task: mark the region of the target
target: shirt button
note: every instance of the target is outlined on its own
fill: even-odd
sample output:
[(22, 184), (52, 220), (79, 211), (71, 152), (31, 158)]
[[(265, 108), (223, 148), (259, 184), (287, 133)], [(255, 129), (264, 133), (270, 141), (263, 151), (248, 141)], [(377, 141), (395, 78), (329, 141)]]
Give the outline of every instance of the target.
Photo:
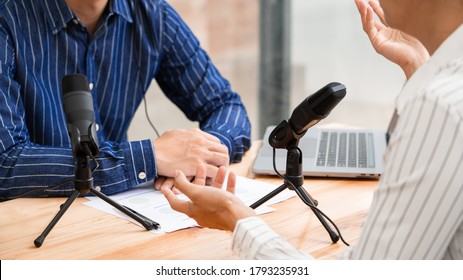
[(101, 191), (101, 187), (99, 186), (95, 186), (95, 191), (96, 189), (99, 193)]
[(63, 29), (66, 29), (67, 28), (67, 24), (64, 24), (63, 27)]
[(75, 18), (71, 21), (76, 25), (79, 23), (77, 19)]
[(93, 83), (89, 83), (89, 89), (92, 90), (94, 86), (94, 84)]
[(96, 131), (99, 131), (99, 126), (100, 125), (96, 124)]
[(141, 172), (138, 174), (138, 178), (142, 180), (144, 180), (146, 177), (146, 173), (145, 172)]

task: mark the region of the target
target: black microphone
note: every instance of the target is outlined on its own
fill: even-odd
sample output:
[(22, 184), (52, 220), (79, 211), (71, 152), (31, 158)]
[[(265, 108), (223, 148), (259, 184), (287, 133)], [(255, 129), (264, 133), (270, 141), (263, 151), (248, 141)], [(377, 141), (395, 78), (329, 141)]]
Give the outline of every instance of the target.
[(74, 157), (87, 156), (89, 152), (94, 156), (98, 154), (98, 141), (96, 131), (96, 126), (94, 114), (93, 99), (91, 94), (86, 76), (81, 74), (72, 74), (66, 75), (62, 78), (62, 86), (64, 111), (66, 116), (68, 132), (71, 140), (72, 149)]
[(306, 132), (311, 127), (329, 115), (331, 111), (346, 95), (346, 89), (344, 85), (339, 83), (334, 82), (325, 86), (307, 98), (295, 108), (288, 122), (296, 134), (301, 134)]
[(270, 135), (269, 140), (270, 145), (275, 148), (289, 148), (297, 146), (299, 140), (306, 132), (310, 128), (329, 115), (331, 111), (346, 95), (346, 88), (342, 83), (333, 82), (328, 84), (313, 94), (308, 97), (294, 109), (289, 120), (284, 120), (274, 129)]

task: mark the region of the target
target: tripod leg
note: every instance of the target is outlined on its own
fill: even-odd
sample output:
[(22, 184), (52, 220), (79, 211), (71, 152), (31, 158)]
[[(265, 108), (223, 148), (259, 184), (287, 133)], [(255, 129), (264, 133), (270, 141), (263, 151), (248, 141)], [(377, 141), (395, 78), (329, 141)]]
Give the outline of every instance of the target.
[(255, 209), (267, 201), (272, 198), (276, 195), (278, 194), (285, 189), (286, 189), (286, 185), (284, 184), (282, 185), (265, 196), (254, 203), (250, 206), (253, 209)]
[(34, 245), (37, 247), (41, 247), (46, 237), (57, 223), (69, 207), (73, 202), (80, 194), (79, 190), (75, 190), (71, 196), (67, 199), (65, 203), (60, 206), (60, 209), (53, 219), (38, 238), (34, 241)]
[(319, 220), (323, 226), (327, 231), (328, 232), (333, 243), (336, 243), (339, 239), (339, 237), (337, 233), (333, 231), (322, 215), (312, 207), (316, 207), (315, 206), (312, 200), (309, 196), (307, 192), (301, 187), (296, 187), (295, 191), (304, 203), (309, 206)]
[(305, 189), (304, 191), (306, 194), (308, 196), (315, 206), (318, 206), (318, 201), (313, 198), (308, 192), (305, 192)]
[(158, 229), (161, 227), (160, 226), (157, 222), (153, 221), (139, 213), (136, 212), (122, 205), (121, 205), (107, 196), (93, 188), (90, 188), (90, 192), (96, 196), (100, 198), (111, 205), (125, 214), (138, 222), (144, 226), (146, 230)]

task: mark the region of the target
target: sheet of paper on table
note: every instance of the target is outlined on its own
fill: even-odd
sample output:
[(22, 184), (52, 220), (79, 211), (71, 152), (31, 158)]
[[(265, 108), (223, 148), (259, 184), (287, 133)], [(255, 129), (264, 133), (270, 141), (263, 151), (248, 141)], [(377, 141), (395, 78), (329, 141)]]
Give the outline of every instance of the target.
[[(160, 191), (155, 190), (152, 184), (148, 186), (140, 186), (125, 192), (110, 196), (115, 201), (134, 210), (159, 223), (161, 226), (161, 230), (153, 230), (153, 232), (171, 232), (185, 228), (197, 226), (196, 222), (187, 216), (172, 209), (165, 198)], [(277, 188), (279, 186), (239, 176), (237, 176), (236, 188), (235, 193), (246, 205), (250, 205)], [(90, 200), (83, 204), (129, 220), (138, 223), (104, 201), (96, 197), (86, 197)], [(256, 209), (256, 213), (261, 214), (270, 212), (274, 210), (270, 205), (286, 200), (296, 195), (294, 191), (286, 189), (267, 202)], [(178, 198), (185, 199), (189, 199), (181, 194)]]

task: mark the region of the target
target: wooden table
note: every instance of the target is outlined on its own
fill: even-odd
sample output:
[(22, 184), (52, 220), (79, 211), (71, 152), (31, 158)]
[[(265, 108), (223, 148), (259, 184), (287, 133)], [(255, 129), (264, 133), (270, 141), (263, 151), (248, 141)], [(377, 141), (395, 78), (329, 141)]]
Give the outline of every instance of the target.
[[(66, 198), (26, 198), (0, 203), (0, 260), (21, 259), (188, 259), (238, 259), (231, 249), (231, 233), (203, 228), (191, 228), (160, 235), (151, 233), (131, 222), (92, 208), (82, 204), (88, 200), (80, 197), (74, 202), (45, 240), (42, 248), (36, 248), (33, 242), (48, 224)], [(319, 201), (319, 208), (335, 221), (347, 242), (353, 244), (357, 241), (377, 184), (375, 180), (306, 179), (304, 186), (311, 195)], [(297, 197), (297, 196), (275, 205), (276, 211), (261, 216), (269, 225), (295, 247), (322, 259), (337, 259), (346, 247), (341, 241), (333, 245), (328, 235), (311, 210)], [(250, 171), (259, 146), (253, 143), (253, 148), (247, 153), (242, 163), (229, 167), (240, 175), (254, 176)], [(277, 187), (282, 183), (280, 178), (272, 176), (256, 176), (254, 179), (272, 183)]]

